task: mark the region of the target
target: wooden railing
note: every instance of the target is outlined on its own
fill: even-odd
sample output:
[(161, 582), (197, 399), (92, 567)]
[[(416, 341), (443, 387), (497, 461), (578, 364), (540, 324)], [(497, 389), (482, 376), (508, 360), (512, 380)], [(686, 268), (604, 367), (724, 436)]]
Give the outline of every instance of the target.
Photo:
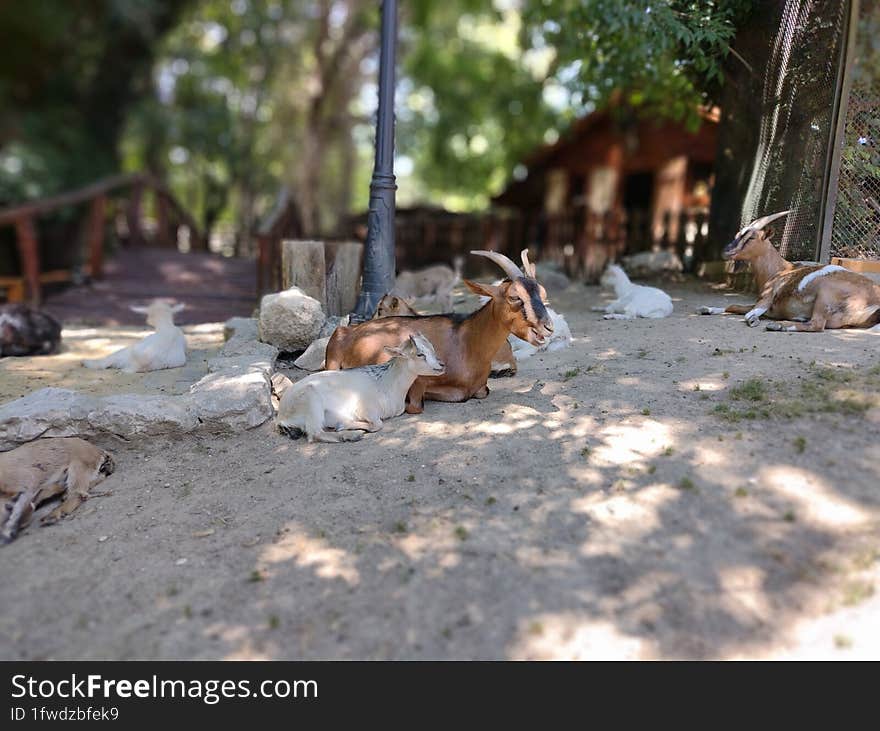
[[(76, 190), (0, 209), (0, 226), (14, 226), (16, 233), (16, 241), (21, 263), (21, 276), (0, 277), (0, 286), (6, 290), (6, 298), (10, 301), (28, 300), (34, 304), (40, 304), (42, 284), (70, 280), (69, 270), (42, 271), (36, 221), (39, 217), (65, 207), (86, 204), (85, 235), (87, 252), (85, 268), (91, 277), (99, 279), (103, 274), (103, 259), (105, 227), (109, 197), (123, 190), (129, 190), (128, 202), (125, 214), (128, 232), (128, 243), (132, 245), (150, 244), (176, 248), (178, 229), (185, 225), (189, 230), (191, 248), (207, 250), (207, 244), (194, 219), (178, 202), (162, 182), (147, 173), (136, 173), (109, 177)], [(151, 237), (146, 234), (142, 214), (144, 195), (148, 191), (155, 195), (157, 225), (155, 235)]]

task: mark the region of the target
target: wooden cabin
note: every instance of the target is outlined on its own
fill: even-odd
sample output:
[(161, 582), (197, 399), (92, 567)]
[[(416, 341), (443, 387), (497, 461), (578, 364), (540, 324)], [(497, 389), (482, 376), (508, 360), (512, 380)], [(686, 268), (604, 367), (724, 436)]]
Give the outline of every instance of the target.
[(492, 202), (499, 222), (494, 249), (505, 251), (530, 246), (540, 259), (551, 259), (564, 265), (570, 274), (589, 280), (594, 280), (609, 258), (662, 247), (673, 248), (689, 266), (700, 260), (701, 248), (708, 232), (708, 218), (719, 116), (718, 109), (701, 113), (702, 124), (696, 132), (689, 131), (682, 123), (623, 117), (617, 109), (590, 114), (574, 123), (569, 132), (556, 142), (537, 149), (518, 166), (512, 182)]

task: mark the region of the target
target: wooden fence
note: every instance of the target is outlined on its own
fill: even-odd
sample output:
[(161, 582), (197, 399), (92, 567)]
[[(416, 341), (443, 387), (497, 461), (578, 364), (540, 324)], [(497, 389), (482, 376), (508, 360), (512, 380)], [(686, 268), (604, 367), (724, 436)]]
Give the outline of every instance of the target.
[[(207, 251), (207, 242), (190, 214), (181, 206), (163, 183), (149, 174), (139, 173), (109, 177), (73, 191), (0, 209), (0, 226), (14, 226), (21, 268), (20, 276), (0, 277), (0, 288), (5, 289), (7, 301), (27, 301), (39, 305), (44, 284), (68, 281), (73, 277), (70, 269), (42, 270), (37, 222), (40, 217), (62, 208), (73, 206), (84, 206), (85, 273), (94, 278), (101, 278), (103, 271), (104, 238), (111, 200), (124, 193), (128, 194), (124, 209), (127, 244), (177, 248), (179, 229), (184, 226), (188, 229), (191, 249)], [(144, 223), (143, 206), (146, 194), (155, 195), (156, 229), (150, 233)]]

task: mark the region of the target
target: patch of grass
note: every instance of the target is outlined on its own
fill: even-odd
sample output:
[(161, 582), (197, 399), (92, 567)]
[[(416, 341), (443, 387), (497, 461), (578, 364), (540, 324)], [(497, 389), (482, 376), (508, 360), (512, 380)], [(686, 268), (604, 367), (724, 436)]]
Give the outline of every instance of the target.
[(696, 392), (702, 391), (701, 390), (701, 385), (698, 383), (694, 385), (692, 390)]
[(393, 527), (393, 531), (396, 533), (403, 534), (407, 532), (407, 524), (402, 521), (396, 521)]
[(783, 519), (787, 522), (795, 522), (796, 518), (795, 513), (791, 510), (787, 510), (783, 516)]
[(265, 580), (264, 574), (258, 570), (253, 570), (249, 576), (248, 579), (249, 582), (254, 583), (261, 582)]
[(580, 368), (576, 367), (563, 373), (563, 379), (566, 381), (570, 380), (574, 378), (580, 374)]
[(734, 493), (735, 497), (739, 498), (743, 498), (748, 496), (748, 491), (745, 487), (737, 487)]
[(184, 616), (187, 620), (192, 618), (192, 609), (190, 605), (185, 605), (183, 610)]
[(409, 482), (414, 482), (415, 480), (415, 476), (414, 474), (410, 474), (406, 477), (406, 481)]
[(640, 358), (644, 358), (648, 355), (649, 351), (643, 348), (637, 352), (637, 356)]
[(454, 531), (455, 536), (462, 541), (466, 540), (468, 538), (469, 534), (466, 528), (462, 526), (457, 526)]
[(806, 448), (807, 440), (802, 436), (797, 436), (793, 441), (795, 451), (799, 454), (803, 454)]
[(530, 624), (528, 630), (529, 634), (536, 635), (542, 635), (544, 631), (543, 625), (539, 622), (535, 621)]
[(675, 451), (673, 447), (672, 446), (668, 446), (662, 451), (663, 456), (671, 456), (673, 455)]
[(738, 400), (758, 402), (767, 400), (767, 389), (763, 380), (754, 378), (742, 382), (732, 388), (730, 392), (730, 398), (734, 400)]
[(651, 414), (651, 410), (648, 408), (644, 408), (641, 410), (641, 414), (645, 416), (649, 416)]
[(726, 371), (722, 373), (722, 378), (726, 380), (729, 379), (730, 375), (730, 373)]
[(652, 475), (656, 472), (656, 465), (652, 464), (647, 467), (647, 474)]
[(694, 490), (696, 486), (693, 480), (689, 477), (685, 476), (686, 477), (682, 477), (678, 484), (678, 487), (683, 490)]
[(834, 644), (837, 649), (848, 649), (852, 647), (853, 643), (852, 639), (848, 635), (838, 634), (834, 636)]
[(487, 506), (491, 506), (497, 503), (497, 499), (493, 496), (489, 496), (486, 500), (485, 503)]
[(880, 405), (880, 374), (875, 367), (865, 370), (822, 367), (813, 363), (798, 385), (791, 383), (774, 383), (771, 391), (758, 379), (750, 379), (739, 384), (730, 390), (729, 399), (752, 404), (744, 409), (736, 409), (730, 404), (717, 404), (711, 412), (730, 423), (746, 419), (793, 419), (818, 414), (839, 414), (845, 416), (862, 416), (871, 407)]
[(268, 621), (268, 625), (269, 629), (274, 630), (279, 628), (280, 624), (280, 620), (278, 616), (273, 614), (269, 616)]
[(873, 584), (863, 581), (853, 581), (846, 585), (842, 601), (845, 606), (854, 606), (868, 599), (874, 595), (875, 591)]
[(592, 453), (592, 447), (586, 446), (580, 450), (580, 456), (586, 460), (590, 460), (589, 459)]

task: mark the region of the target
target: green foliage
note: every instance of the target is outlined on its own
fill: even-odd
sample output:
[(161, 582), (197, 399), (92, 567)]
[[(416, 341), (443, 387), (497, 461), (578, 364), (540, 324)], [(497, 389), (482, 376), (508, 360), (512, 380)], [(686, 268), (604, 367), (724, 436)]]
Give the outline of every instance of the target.
[(699, 123), (697, 106), (715, 101), (722, 79), (722, 61), (727, 54), (738, 25), (752, 7), (752, 0), (656, 0), (652, 2), (627, 0), (525, 0), (523, 32), (526, 46), (536, 50), (551, 50), (553, 74), (571, 91), (573, 104), (588, 109), (605, 104), (619, 91), (627, 105), (643, 111), (683, 120), (694, 126)]
[(70, 0), (62, 3), (33, 2), (0, 4), (0, 108), (4, 109), (0, 129), (0, 202), (11, 202), (56, 193), (118, 170), (117, 142), (130, 104), (144, 90), (157, 41), (174, 22), (185, 0)]

